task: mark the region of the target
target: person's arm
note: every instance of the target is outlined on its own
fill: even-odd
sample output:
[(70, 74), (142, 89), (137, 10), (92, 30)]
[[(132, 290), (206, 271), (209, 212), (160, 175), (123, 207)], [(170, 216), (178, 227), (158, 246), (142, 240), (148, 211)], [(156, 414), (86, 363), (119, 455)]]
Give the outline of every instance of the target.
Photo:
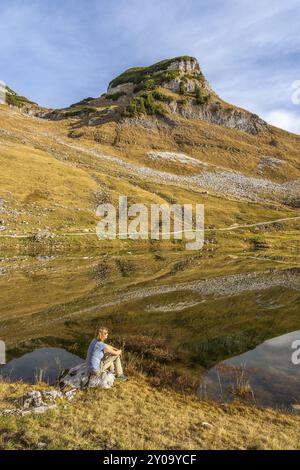
[(117, 349), (111, 346), (107, 345), (106, 346), (104, 349), (104, 352), (107, 354), (115, 355), (116, 356), (120, 356), (122, 352), (120, 349)]
[(110, 345), (110, 349), (111, 348), (116, 352), (120, 351), (123, 352), (119, 349), (114, 347), (115, 346)]

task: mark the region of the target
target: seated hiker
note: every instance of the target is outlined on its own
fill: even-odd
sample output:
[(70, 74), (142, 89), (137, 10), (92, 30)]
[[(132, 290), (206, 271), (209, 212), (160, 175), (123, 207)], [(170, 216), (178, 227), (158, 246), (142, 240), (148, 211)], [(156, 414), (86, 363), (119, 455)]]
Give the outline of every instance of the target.
[(123, 374), (123, 370), (120, 357), (121, 357), (122, 351), (111, 346), (105, 343), (108, 336), (108, 329), (103, 326), (97, 326), (95, 333), (95, 338), (91, 342), (88, 349), (86, 361), (88, 371), (91, 376), (95, 375), (99, 375), (103, 372), (108, 369), (116, 375), (116, 379), (123, 380), (127, 380), (127, 377)]

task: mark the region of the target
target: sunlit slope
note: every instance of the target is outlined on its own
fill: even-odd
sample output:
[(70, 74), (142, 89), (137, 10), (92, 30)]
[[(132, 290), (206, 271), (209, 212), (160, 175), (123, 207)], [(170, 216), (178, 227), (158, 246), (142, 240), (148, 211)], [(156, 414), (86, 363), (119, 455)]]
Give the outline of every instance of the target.
[(176, 112), (165, 117), (151, 116), (114, 120), (94, 125), (85, 118), (73, 116), (56, 122), (31, 116), (15, 108), (1, 105), (0, 112), (1, 228), (1, 241), (4, 236), (34, 234), (41, 230), (47, 229), (54, 233), (81, 233), (95, 230), (97, 219), (95, 212), (97, 205), (103, 202), (117, 204), (120, 193), (127, 195), (129, 202), (157, 203), (203, 203), (205, 207), (206, 227), (211, 229), (229, 227), (235, 224), (248, 224), (298, 216), (300, 167), (299, 160), (300, 137), (274, 128), (263, 130), (255, 135), (240, 130), (228, 128), (191, 117), (186, 118)]

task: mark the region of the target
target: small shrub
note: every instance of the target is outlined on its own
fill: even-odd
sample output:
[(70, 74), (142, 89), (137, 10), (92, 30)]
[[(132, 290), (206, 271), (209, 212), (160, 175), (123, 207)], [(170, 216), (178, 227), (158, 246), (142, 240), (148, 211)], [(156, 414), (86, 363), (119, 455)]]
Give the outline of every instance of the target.
[(134, 93), (136, 93), (140, 91), (147, 91), (154, 90), (157, 86), (156, 81), (153, 79), (148, 79), (146, 80), (141, 82), (134, 87)]
[(155, 80), (153, 79), (149, 79), (144, 82), (144, 89), (147, 90), (154, 90), (156, 86)]
[(128, 117), (132, 117), (136, 116), (140, 114), (146, 114), (146, 110), (144, 102), (144, 99), (141, 97), (137, 97), (133, 99), (132, 99), (123, 112), (123, 116)]
[(208, 102), (210, 99), (210, 95), (203, 95), (199, 87), (196, 87), (195, 90), (196, 104), (201, 105), (208, 103)]
[(160, 86), (164, 83), (168, 82), (174, 79), (178, 76), (179, 72), (178, 70), (173, 70), (175, 71), (169, 71), (163, 72), (156, 74), (153, 78), (149, 78), (148, 74), (147, 76), (142, 76), (136, 79), (137, 83), (134, 88), (134, 93), (136, 93), (140, 91), (151, 91), (155, 90), (158, 86)]
[(84, 108), (75, 109), (71, 109), (66, 111), (65, 114), (66, 116), (70, 117), (79, 115), (83, 114), (90, 113), (97, 111), (97, 108), (93, 107), (82, 107)]
[(137, 353), (142, 355), (143, 357), (154, 360), (158, 363), (169, 363), (176, 359), (175, 355), (170, 351), (164, 339), (150, 336), (140, 335), (128, 335), (128, 336), (116, 338), (117, 343), (124, 348), (129, 351), (133, 353)]
[(126, 93), (121, 91), (119, 92), (118, 92), (111, 94), (106, 95), (106, 99), (113, 100), (111, 101), (116, 101), (122, 96), (126, 95)]
[(133, 98), (127, 106), (123, 112), (123, 117), (133, 117), (141, 114), (150, 115), (155, 115), (153, 114), (161, 115), (165, 115), (167, 112), (165, 108), (159, 103), (156, 103), (154, 98), (151, 93), (145, 93), (138, 97)]
[(138, 84), (134, 87), (133, 92), (135, 93), (139, 93), (137, 92), (143, 91), (145, 90), (145, 86), (144, 82), (142, 82)]
[(187, 104), (188, 100), (185, 98), (183, 99), (179, 99), (177, 100), (177, 104), (181, 105), (183, 106)]
[(15, 106), (20, 108), (26, 105), (31, 104), (36, 104), (25, 97), (10, 93), (7, 93), (6, 96), (6, 102), (8, 105)]
[(165, 72), (159, 76), (162, 84), (162, 82), (167, 82), (175, 79), (179, 76), (180, 72), (179, 70), (170, 70), (166, 72)]
[(270, 145), (274, 147), (278, 147), (278, 141), (277, 140), (272, 138), (269, 143)]
[(85, 105), (89, 102), (95, 99), (92, 97), (88, 97), (76, 103), (70, 105), (70, 108), (75, 107), (82, 106), (80, 105)]
[(184, 95), (186, 91), (184, 82), (181, 80), (179, 84), (179, 93), (182, 95)]
[(164, 102), (169, 103), (173, 101), (173, 98), (157, 90), (155, 90), (152, 94), (152, 95), (155, 100)]

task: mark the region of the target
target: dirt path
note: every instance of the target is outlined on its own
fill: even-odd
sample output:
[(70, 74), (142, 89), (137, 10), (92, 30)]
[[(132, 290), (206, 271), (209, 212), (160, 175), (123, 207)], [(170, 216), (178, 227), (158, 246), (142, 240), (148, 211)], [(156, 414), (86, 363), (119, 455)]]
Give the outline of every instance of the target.
[[(288, 221), (292, 220), (296, 220), (300, 219), (300, 216), (296, 216), (294, 217), (282, 218), (269, 221), (264, 221), (258, 222), (251, 224), (238, 225), (234, 225), (227, 227), (208, 229), (204, 229), (204, 232), (217, 231), (233, 231), (237, 229), (244, 228), (248, 228), (266, 225)], [(65, 233), (51, 232), (55, 235), (64, 236), (97, 236), (96, 232), (69, 232)], [(28, 238), (33, 236), (35, 234), (24, 234), (20, 235), (16, 234), (0, 234), (0, 238)], [(168, 234), (172, 235), (175, 232), (164, 232), (164, 234)]]

